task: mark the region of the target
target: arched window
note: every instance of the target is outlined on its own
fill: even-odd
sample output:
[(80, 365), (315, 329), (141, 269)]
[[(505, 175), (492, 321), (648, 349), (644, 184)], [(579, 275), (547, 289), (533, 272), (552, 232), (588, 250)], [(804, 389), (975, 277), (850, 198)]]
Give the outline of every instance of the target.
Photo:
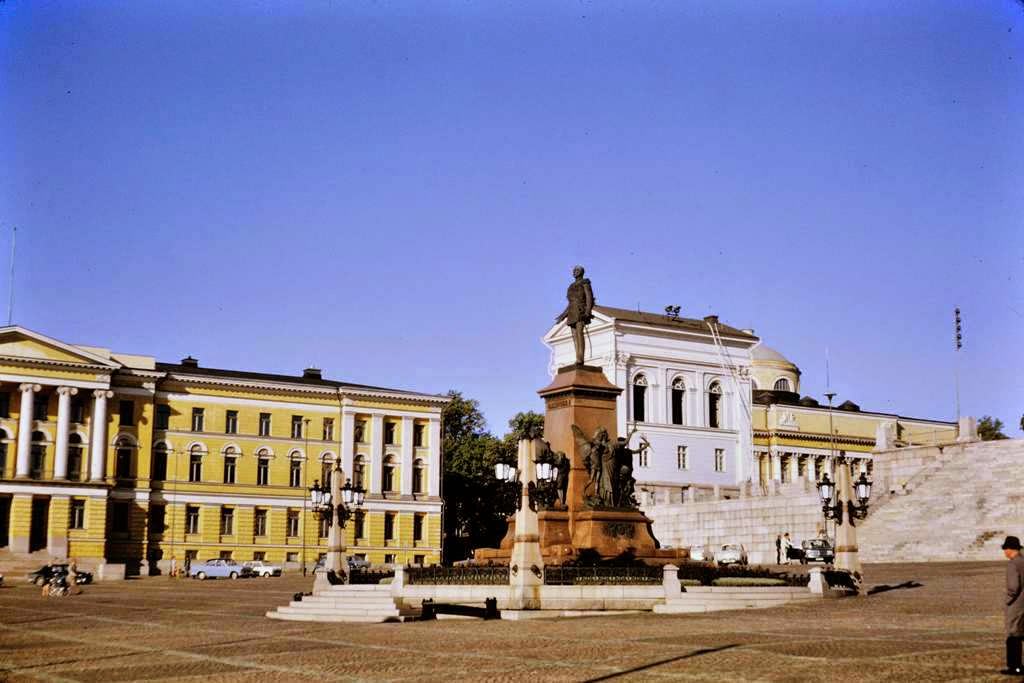
[(393, 456), (386, 456), (383, 463), (383, 472), (382, 491), (389, 492), (395, 491), (396, 478), (395, 475), (397, 468)]
[(203, 450), (201, 446), (197, 444), (190, 449), (189, 470), (189, 482), (198, 482), (202, 481), (202, 464)]
[(269, 485), (270, 460), (271, 456), (269, 450), (265, 448), (261, 448), (256, 452), (257, 468), (257, 475), (256, 484), (259, 486), (265, 486)]
[(228, 446), (224, 452), (224, 463), (223, 482), (229, 484), (234, 484), (236, 481), (236, 476), (237, 460), (239, 453), (236, 448), (232, 446)]
[(116, 450), (115, 475), (118, 479), (128, 479), (132, 478), (134, 470), (133, 445), (126, 439), (123, 438), (118, 440), (115, 446)]
[(40, 431), (34, 431), (31, 437), (30, 460), (30, 471), (29, 476), (33, 479), (42, 479), (45, 467), (46, 445), (46, 434)]
[(634, 378), (632, 387), (633, 409), (632, 414), (634, 422), (644, 422), (646, 417), (645, 404), (646, 391), (648, 383), (646, 378), (643, 374), (639, 374)]
[(678, 377), (673, 381), (671, 391), (671, 408), (672, 424), (679, 425), (684, 424), (684, 411), (685, 385), (682, 377)]
[(323, 456), (321, 464), (321, 479), (322, 487), (329, 490), (331, 485), (332, 472), (333, 468), (333, 460), (328, 456)]
[(426, 473), (424, 461), (420, 458), (416, 458), (413, 463), (413, 468), (412, 491), (415, 494), (421, 494), (425, 492), (425, 477)]
[(69, 435), (68, 458), (68, 470), (67, 475), (69, 480), (74, 481), (82, 481), (83, 452), (84, 446), (82, 436), (76, 433)]
[(718, 381), (714, 381), (708, 388), (708, 426), (712, 428), (722, 428), (721, 403), (722, 394), (721, 387)]
[(787, 378), (780, 378), (775, 381), (773, 389), (776, 391), (792, 392), (791, 384)]
[(167, 472), (167, 446), (161, 443), (155, 446), (153, 452), (153, 457), (151, 467), (151, 480), (158, 481), (162, 481), (166, 480)]
[(364, 455), (358, 455), (354, 458), (352, 484), (355, 487), (361, 487), (366, 488), (368, 483), (365, 476), (366, 466), (366, 460)]

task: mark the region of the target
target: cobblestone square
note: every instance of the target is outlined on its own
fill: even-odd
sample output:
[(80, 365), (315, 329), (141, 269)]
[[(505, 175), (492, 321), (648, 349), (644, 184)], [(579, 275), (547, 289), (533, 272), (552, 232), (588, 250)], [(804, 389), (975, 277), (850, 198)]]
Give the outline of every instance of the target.
[(97, 681), (147, 680), (262, 681), (323, 680), (528, 680), (550, 681), (641, 680), (871, 681), (896, 680), (943, 681), (1000, 680), (1003, 651), (1001, 600), (1004, 565), (995, 563), (873, 565), (866, 568), (870, 587), (918, 581), (921, 587), (896, 589), (858, 598), (773, 609), (680, 616), (632, 615), (518, 622), (462, 620), (378, 625), (273, 622), (262, 615), (312, 583), (300, 577), (206, 582), (152, 578), (86, 586), (81, 596), (43, 599), (37, 589), (10, 575), (0, 590), (0, 680)]

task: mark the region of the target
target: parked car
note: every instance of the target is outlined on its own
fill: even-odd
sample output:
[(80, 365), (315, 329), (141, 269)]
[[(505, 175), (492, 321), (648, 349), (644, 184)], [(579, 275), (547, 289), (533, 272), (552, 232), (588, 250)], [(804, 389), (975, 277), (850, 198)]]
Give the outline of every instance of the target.
[(349, 555), (348, 559), (348, 563), (350, 571), (356, 570), (361, 571), (369, 570), (371, 568), (371, 564), (368, 560)]
[[(68, 573), (68, 564), (49, 564), (41, 566), (40, 568), (26, 575), (26, 580), (30, 583), (37, 585), (43, 585), (50, 582), (55, 575), (59, 573)], [(82, 585), (91, 583), (93, 579), (92, 573), (80, 570), (76, 570), (76, 585)]]
[(250, 570), (251, 575), (261, 577), (282, 576), (282, 567), (279, 565), (274, 565), (261, 560), (245, 561), (242, 566)]
[(820, 561), (826, 564), (831, 564), (834, 560), (834, 549), (829, 540), (819, 538), (802, 541), (803, 556), (801, 560), (803, 564)]
[(690, 560), (696, 562), (713, 562), (715, 558), (714, 552), (710, 545), (705, 546), (692, 546), (690, 549)]
[(724, 544), (716, 555), (717, 563), (721, 566), (735, 564), (746, 565), (748, 562), (747, 552), (743, 545), (739, 544)]
[(231, 559), (213, 559), (203, 562), (198, 562), (192, 563), (190, 567), (189, 576), (200, 580), (204, 580), (208, 578), (225, 578), (236, 579), (250, 576), (253, 572), (248, 568)]

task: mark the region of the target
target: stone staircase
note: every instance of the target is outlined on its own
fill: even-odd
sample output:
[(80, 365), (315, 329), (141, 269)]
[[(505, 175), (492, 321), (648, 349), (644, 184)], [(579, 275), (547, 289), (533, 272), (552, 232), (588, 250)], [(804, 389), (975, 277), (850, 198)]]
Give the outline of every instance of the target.
[(404, 621), (418, 617), (419, 612), (410, 608), (398, 606), (391, 593), (391, 585), (340, 585), (331, 587), (311, 596), (306, 596), (300, 601), (292, 601), (289, 605), (267, 612), (266, 616), (273, 619), (299, 621), (340, 622), (355, 622), (374, 623)]
[[(0, 574), (4, 575), (5, 584), (11, 584), (16, 581), (21, 582), (25, 575), (38, 569), (42, 566), (49, 563), (65, 561), (64, 558), (57, 558), (52, 556), (45, 550), (36, 551), (32, 553), (13, 553), (4, 547), (0, 552)], [(92, 571), (92, 570), (82, 566), (83, 570)]]
[(909, 481), (905, 493), (884, 497), (877, 502), (869, 517), (858, 524), (858, 543), (862, 562), (997, 560), (1003, 558), (999, 547), (1006, 535), (1024, 536), (1024, 439), (973, 443), (949, 448), (935, 463)]
[(658, 614), (702, 613), (716, 611), (777, 607), (790, 603), (820, 599), (821, 595), (815, 595), (806, 587), (793, 587), (787, 586), (751, 588), (739, 587), (699, 586), (701, 587), (686, 587), (680, 595), (666, 599), (665, 603), (654, 606), (653, 611)]

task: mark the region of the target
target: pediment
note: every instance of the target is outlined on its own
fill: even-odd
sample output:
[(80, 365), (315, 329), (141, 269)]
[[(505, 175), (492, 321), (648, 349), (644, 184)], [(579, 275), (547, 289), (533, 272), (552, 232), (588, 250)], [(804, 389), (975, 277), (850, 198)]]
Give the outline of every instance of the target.
[[(553, 325), (545, 334), (542, 338), (543, 341), (550, 342), (563, 337), (572, 336), (565, 321), (563, 320)], [(598, 323), (611, 323), (614, 318), (598, 311), (594, 310), (592, 314), (593, 316), (592, 326)]]
[(118, 363), (93, 351), (60, 341), (18, 326), (0, 328), (0, 357), (17, 359), (29, 362), (35, 362), (102, 366), (114, 369), (122, 366)]

